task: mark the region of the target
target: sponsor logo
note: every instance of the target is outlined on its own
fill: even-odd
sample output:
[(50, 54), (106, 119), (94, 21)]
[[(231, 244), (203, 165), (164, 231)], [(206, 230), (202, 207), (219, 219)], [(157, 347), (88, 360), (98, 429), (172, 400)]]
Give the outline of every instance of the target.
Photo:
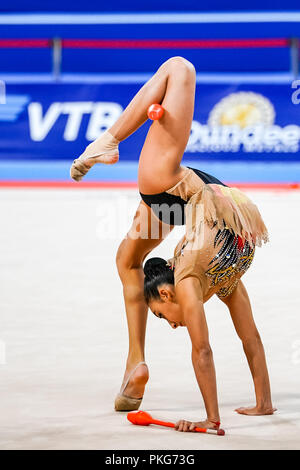
[(273, 106), (269, 100), (263, 96), (259, 94), (251, 92), (240, 92), (238, 93), (234, 93), (222, 99), (212, 110), (209, 115), (208, 121), (208, 125), (213, 126), (227, 126), (236, 125), (243, 129), (249, 126), (258, 125), (262, 125), (269, 126), (273, 124), (275, 119), (275, 111)]
[(43, 113), (42, 103), (37, 102), (33, 102), (28, 105), (28, 110), (30, 134), (32, 140), (38, 142), (45, 140), (50, 131), (58, 120), (63, 115), (67, 115), (67, 119), (63, 135), (64, 141), (74, 141), (77, 139), (84, 115), (89, 114), (90, 116), (85, 137), (89, 141), (93, 141), (116, 121), (124, 109), (120, 104), (113, 102), (55, 102), (51, 104), (47, 111)]
[(224, 98), (218, 103), (214, 107), (209, 114), (207, 124), (203, 125), (197, 121), (193, 121), (191, 134), (186, 151), (191, 152), (279, 152), (290, 152), (294, 153), (299, 151), (300, 130), (300, 126), (293, 124), (282, 127), (275, 124), (275, 111), (271, 102), (263, 95), (251, 92), (240, 92), (231, 94)]
[[(206, 123), (193, 120), (191, 134), (185, 152), (210, 153), (228, 152), (261, 153), (295, 153), (299, 151), (300, 131), (300, 126), (292, 123), (285, 126), (276, 125), (276, 115), (274, 107), (270, 100), (261, 94), (248, 91), (230, 94), (218, 102), (211, 110)], [(116, 121), (124, 109), (116, 102), (71, 101), (51, 103), (47, 108), (41, 102), (32, 102), (29, 95), (14, 95), (8, 94), (4, 105), (0, 107), (0, 121), (15, 122), (26, 108), (28, 112), (29, 135), (33, 142), (43, 142), (53, 130), (56, 134), (58, 128), (62, 130), (59, 137), (68, 142), (76, 141), (84, 124), (85, 127), (85, 140), (93, 141)], [(300, 100), (300, 80), (295, 80), (292, 85), (295, 90), (292, 99), (296, 105)]]
[[(20, 115), (25, 109), (30, 100), (30, 96), (26, 95), (22, 95), (6, 94), (4, 105), (0, 107), (0, 121), (13, 122), (17, 121)], [(1, 97), (1, 84), (0, 86), (0, 99)]]

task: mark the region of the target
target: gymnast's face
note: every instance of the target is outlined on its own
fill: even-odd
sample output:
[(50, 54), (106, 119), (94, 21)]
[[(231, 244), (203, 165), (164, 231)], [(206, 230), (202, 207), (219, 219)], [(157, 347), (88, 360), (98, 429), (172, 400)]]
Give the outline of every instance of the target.
[(160, 295), (160, 299), (154, 299), (149, 302), (149, 307), (154, 314), (159, 318), (165, 319), (170, 325), (174, 329), (180, 326), (186, 326), (184, 320), (183, 315), (181, 309), (179, 305), (176, 301), (176, 296), (174, 286), (169, 284), (164, 284), (160, 286), (159, 285), (158, 290)]

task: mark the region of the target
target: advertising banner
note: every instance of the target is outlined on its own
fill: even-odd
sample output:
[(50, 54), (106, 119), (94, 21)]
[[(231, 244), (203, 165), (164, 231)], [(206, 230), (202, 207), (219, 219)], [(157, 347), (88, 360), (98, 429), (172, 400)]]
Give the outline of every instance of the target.
[[(78, 157), (89, 143), (95, 139), (106, 129), (112, 125), (139, 89), (141, 84), (44, 84), (6, 85), (6, 97), (0, 101), (0, 161), (28, 161), (71, 160)], [(194, 118), (190, 137), (184, 157), (190, 160), (228, 161), (293, 162), (300, 161), (300, 81), (295, 81), (293, 85), (285, 84), (231, 84), (198, 84), (196, 93)], [(137, 161), (151, 121), (147, 121), (138, 131), (120, 145), (122, 161)]]

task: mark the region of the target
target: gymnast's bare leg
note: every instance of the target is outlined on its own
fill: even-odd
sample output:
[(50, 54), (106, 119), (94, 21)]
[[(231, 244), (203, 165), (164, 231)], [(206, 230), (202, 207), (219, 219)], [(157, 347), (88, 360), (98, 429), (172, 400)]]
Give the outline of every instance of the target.
[[(118, 143), (124, 140), (139, 128), (147, 119), (147, 111), (149, 106), (154, 103), (160, 103), (164, 109), (164, 115), (159, 121), (155, 121), (150, 127), (139, 159), (138, 182), (140, 191), (145, 194), (152, 194), (161, 192), (171, 187), (181, 179), (183, 172), (180, 163), (189, 138), (194, 110), (195, 88), (195, 69), (190, 62), (181, 57), (173, 57), (162, 64), (155, 74), (139, 91), (113, 126), (108, 130), (102, 145), (101, 136), (87, 149), (85, 155), (97, 155), (84, 161), (88, 171), (96, 163), (116, 163), (117, 157)], [(143, 291), (144, 278), (142, 265), (145, 258), (165, 237), (163, 224), (154, 217), (150, 208), (141, 202), (135, 217), (132, 227), (119, 247), (117, 255), (117, 264), (119, 275), (122, 281), (129, 336), (129, 348), (123, 384), (137, 364), (145, 359), (144, 354), (146, 324), (148, 308), (144, 300)], [(142, 398), (148, 377), (148, 367), (142, 364), (136, 369), (124, 391), (127, 397)], [(158, 225), (159, 236), (153, 239), (151, 233), (146, 237), (142, 228), (143, 236), (136, 237), (136, 221), (139, 217), (142, 226), (142, 220)]]

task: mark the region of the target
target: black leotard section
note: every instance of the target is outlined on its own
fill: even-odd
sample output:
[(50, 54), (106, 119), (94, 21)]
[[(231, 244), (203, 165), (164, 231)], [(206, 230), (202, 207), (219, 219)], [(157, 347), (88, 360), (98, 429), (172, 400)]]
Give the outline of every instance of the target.
[(162, 221), (170, 225), (185, 225), (185, 217), (184, 212), (186, 201), (179, 196), (172, 195), (166, 192), (162, 192), (157, 194), (147, 195), (140, 193), (142, 199), (152, 210), (157, 217)]
[[(187, 202), (179, 196), (177, 196), (165, 192), (160, 193), (148, 195), (140, 193), (142, 199), (152, 210), (157, 217), (162, 221), (170, 225), (185, 225), (185, 213), (184, 209)], [(198, 177), (206, 184), (219, 184), (225, 186), (227, 186), (212, 175), (190, 167), (187, 167), (195, 172)]]
[(186, 167), (190, 169), (199, 176), (200, 179), (207, 184), (218, 184), (224, 186), (228, 186), (215, 177), (209, 174), (204, 172), (197, 169), (192, 168), (190, 167)]

